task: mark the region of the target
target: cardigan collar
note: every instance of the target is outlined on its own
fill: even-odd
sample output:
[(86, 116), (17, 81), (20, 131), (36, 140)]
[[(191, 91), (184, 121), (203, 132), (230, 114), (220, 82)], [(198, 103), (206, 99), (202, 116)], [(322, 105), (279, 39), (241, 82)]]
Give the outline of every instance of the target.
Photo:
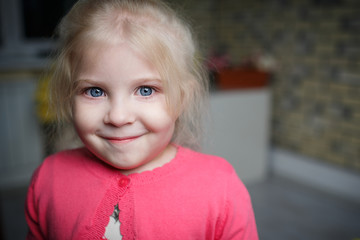
[(192, 150), (184, 148), (176, 144), (177, 152), (175, 157), (169, 162), (160, 167), (156, 168), (152, 170), (146, 171), (139, 173), (134, 173), (127, 175), (122, 174), (119, 170), (107, 164), (98, 158), (87, 149), (83, 147), (81, 150), (84, 156), (83, 163), (89, 172), (90, 172), (99, 178), (105, 179), (114, 178), (126, 177), (132, 180), (132, 184), (141, 185), (156, 181), (157, 181), (180, 170), (183, 162), (186, 158), (186, 152)]

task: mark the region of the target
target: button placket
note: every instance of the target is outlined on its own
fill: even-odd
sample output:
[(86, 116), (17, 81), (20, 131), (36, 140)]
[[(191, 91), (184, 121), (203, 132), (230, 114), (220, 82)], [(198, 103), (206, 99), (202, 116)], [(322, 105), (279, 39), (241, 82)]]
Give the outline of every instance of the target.
[(130, 178), (129, 178), (125, 176), (121, 176), (121, 177), (117, 179), (118, 191), (120, 197), (124, 196), (124, 195), (128, 190), (130, 186), (131, 181)]
[(123, 188), (129, 185), (130, 183), (130, 179), (127, 177), (121, 177), (118, 181), (118, 183), (119, 187)]

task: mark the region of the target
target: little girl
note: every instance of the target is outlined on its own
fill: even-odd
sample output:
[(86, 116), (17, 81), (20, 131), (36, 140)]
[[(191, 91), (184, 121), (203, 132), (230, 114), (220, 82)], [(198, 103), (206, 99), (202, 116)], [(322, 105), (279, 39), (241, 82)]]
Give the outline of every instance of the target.
[(28, 193), (26, 205), (26, 217), (29, 228), (28, 239), (125, 239), (155, 240), (194, 239), (258, 239), (254, 216), (249, 194), (232, 167), (224, 159), (196, 152), (199, 146), (200, 115), (206, 96), (206, 75), (198, 61), (194, 41), (188, 26), (165, 4), (156, 0), (80, 0), (60, 23), (59, 32), (61, 47), (56, 60), (51, 84), (52, 100), (60, 120), (72, 122), (85, 147), (61, 152), (47, 158), (34, 174)]

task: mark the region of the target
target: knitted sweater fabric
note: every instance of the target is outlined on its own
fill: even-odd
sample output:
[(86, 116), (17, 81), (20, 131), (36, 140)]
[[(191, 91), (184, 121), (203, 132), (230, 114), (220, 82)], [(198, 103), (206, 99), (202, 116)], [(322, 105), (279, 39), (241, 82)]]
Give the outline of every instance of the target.
[(248, 192), (231, 165), (222, 158), (195, 152), (189, 149), (178, 146), (177, 153), (175, 158), (170, 162), (151, 171), (126, 175), (121, 174), (118, 170), (104, 163), (84, 148), (64, 151), (48, 157), (34, 173), (28, 192), (26, 203), (26, 218), (29, 228), (28, 239), (62, 239), (112, 239), (104, 235), (110, 218), (114, 217), (113, 222), (118, 223), (120, 235), (116, 239), (174, 240), (179, 239), (237, 239), (256, 240), (258, 237), (253, 210)]

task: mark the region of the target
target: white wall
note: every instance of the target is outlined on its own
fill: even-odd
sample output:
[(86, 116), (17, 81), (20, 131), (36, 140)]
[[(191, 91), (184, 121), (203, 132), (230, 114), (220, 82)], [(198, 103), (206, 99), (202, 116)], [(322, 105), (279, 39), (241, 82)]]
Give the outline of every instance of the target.
[(210, 106), (210, 118), (207, 122), (207, 134), (203, 148), (203, 152), (220, 156), (225, 158), (233, 165), (241, 179), (245, 182), (263, 180), (266, 176), (268, 164), (269, 122), (270, 124), (270, 90), (266, 88), (261, 89), (217, 92), (211, 95)]

